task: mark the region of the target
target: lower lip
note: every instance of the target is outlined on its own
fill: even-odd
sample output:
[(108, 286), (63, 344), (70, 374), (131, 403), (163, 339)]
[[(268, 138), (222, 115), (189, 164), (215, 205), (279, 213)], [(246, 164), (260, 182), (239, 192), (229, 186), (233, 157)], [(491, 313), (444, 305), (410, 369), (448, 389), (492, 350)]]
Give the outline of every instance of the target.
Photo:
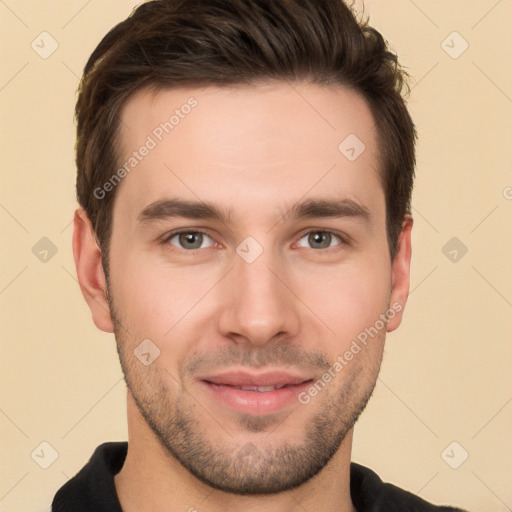
[(294, 402), (298, 402), (298, 394), (303, 391), (310, 385), (310, 380), (297, 385), (288, 386), (271, 391), (248, 391), (225, 385), (216, 384), (206, 381), (200, 381), (217, 400), (240, 412), (258, 415), (269, 414), (277, 412)]

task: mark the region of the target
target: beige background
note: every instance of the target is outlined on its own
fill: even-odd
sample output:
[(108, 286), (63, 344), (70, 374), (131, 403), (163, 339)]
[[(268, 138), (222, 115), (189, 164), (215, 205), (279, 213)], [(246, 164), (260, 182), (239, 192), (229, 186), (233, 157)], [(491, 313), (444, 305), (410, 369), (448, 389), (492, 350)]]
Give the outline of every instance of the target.
[[(512, 132), (512, 0), (368, 0), (364, 3), (374, 25), (383, 32), (414, 78), (410, 106), (420, 137), (414, 204), (412, 291), (402, 327), (388, 338), (383, 367), (375, 394), (356, 429), (353, 459), (374, 469), (383, 478), (437, 503), (454, 503), (474, 511), (512, 511), (512, 392), (510, 367), (512, 359), (512, 166), (510, 155)], [(84, 465), (97, 445), (105, 441), (126, 439), (125, 391), (113, 337), (96, 330), (76, 281), (71, 245), (75, 176), (73, 111), (78, 80), (86, 60), (105, 32), (128, 15), (137, 0), (24, 0), (0, 0), (2, 63), (0, 68), (1, 162), (0, 220), (3, 244), (0, 282), (1, 352), (0, 440), (1, 444), (0, 512), (47, 511), (55, 491)], [(58, 42), (58, 49), (45, 60), (30, 45), (45, 30)], [(453, 263), (443, 252), (443, 247), (454, 236), (469, 249)], [(31, 250), (45, 236), (58, 248), (44, 263)], [(48, 442), (59, 456), (46, 470), (38, 465), (49, 461), (50, 451), (39, 443)], [(456, 469), (449, 467), (461, 462), (465, 449), (470, 457)], [(452, 58), (463, 48), (464, 39), (470, 47), (457, 58)]]

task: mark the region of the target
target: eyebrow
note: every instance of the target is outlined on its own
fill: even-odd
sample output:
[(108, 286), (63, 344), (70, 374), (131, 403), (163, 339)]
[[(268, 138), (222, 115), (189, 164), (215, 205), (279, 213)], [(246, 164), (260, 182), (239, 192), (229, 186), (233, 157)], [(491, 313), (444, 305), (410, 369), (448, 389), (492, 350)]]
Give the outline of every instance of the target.
[[(178, 217), (197, 220), (215, 220), (225, 224), (230, 224), (231, 212), (225, 209), (219, 208), (216, 204), (202, 201), (191, 201), (172, 198), (155, 201), (148, 205), (137, 215), (137, 224), (146, 224)], [(365, 206), (349, 198), (341, 199), (310, 199), (296, 203), (281, 217), (280, 221), (286, 221), (294, 219), (333, 218), (352, 218), (360, 220), (368, 224), (371, 223), (372, 217), (370, 210)]]

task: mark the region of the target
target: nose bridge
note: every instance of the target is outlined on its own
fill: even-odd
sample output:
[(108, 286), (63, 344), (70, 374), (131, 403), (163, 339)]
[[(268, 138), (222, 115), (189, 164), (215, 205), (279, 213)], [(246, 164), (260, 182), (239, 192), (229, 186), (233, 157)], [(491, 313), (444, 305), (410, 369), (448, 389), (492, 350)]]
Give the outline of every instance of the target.
[(242, 242), (237, 248), (237, 253), (234, 259), (234, 267), (228, 283), (226, 292), (229, 297), (226, 304), (226, 308), (221, 317), (221, 329), (224, 335), (229, 336), (239, 335), (245, 337), (251, 344), (263, 344), (272, 339), (278, 334), (295, 335), (299, 321), (294, 296), (283, 282), (286, 278), (283, 264), (271, 249), (265, 249), (253, 239)]

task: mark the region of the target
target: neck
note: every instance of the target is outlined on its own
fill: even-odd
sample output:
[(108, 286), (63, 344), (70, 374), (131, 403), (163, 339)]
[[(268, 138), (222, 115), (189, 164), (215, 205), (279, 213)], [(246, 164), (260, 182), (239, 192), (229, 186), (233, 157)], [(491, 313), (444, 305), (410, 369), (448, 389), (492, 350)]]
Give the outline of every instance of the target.
[(249, 512), (302, 512), (306, 510), (321, 510), (325, 512), (356, 512), (350, 497), (350, 466), (352, 435), (352, 429), (348, 433), (334, 456), (318, 475), (297, 488), (277, 494), (250, 496), (236, 495), (215, 489), (201, 482), (185, 468), (164, 448), (141, 416), (128, 391), (128, 452), (122, 469), (115, 477), (115, 487), (124, 512), (198, 512), (223, 512), (227, 510), (243, 510)]

